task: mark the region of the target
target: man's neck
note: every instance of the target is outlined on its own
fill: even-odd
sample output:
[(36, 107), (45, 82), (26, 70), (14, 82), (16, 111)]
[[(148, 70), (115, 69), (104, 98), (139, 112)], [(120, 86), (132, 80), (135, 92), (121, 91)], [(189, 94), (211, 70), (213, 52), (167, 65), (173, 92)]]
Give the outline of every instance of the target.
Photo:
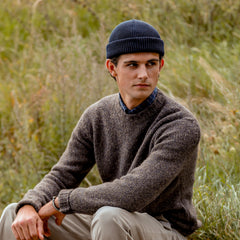
[(119, 94), (119, 98), (120, 104), (124, 112), (128, 114), (135, 114), (143, 110), (152, 104), (152, 103), (155, 99), (157, 94), (157, 88), (154, 89), (154, 90), (148, 98), (143, 101), (139, 102), (140, 103), (135, 106), (135, 105), (131, 108), (130, 109), (129, 105), (125, 104), (125, 102), (122, 98), (120, 92)]

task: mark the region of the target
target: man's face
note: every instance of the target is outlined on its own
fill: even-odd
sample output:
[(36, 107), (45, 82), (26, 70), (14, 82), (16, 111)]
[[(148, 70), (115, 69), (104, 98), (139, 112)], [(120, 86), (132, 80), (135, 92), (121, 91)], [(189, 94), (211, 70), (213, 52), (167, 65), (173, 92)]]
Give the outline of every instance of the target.
[(124, 102), (129, 109), (132, 109), (144, 101), (153, 91), (157, 84), (159, 73), (163, 65), (163, 60), (159, 60), (159, 53), (144, 52), (136, 53), (124, 54), (120, 56), (116, 67), (110, 60), (107, 60), (106, 65), (111, 75), (115, 78), (122, 98)]

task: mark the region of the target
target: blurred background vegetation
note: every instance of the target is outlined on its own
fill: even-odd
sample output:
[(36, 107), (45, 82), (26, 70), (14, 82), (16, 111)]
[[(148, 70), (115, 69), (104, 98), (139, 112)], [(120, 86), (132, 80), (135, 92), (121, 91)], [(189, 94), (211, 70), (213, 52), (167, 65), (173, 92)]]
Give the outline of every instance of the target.
[[(165, 1), (153, 0), (149, 1), (137, 0), (120, 1), (108, 0), (57, 0), (53, 1), (39, 0), (0, 0), (0, 215), (5, 205), (19, 200), (28, 189), (34, 186), (59, 158), (64, 150), (72, 130), (85, 108), (102, 97), (117, 91), (116, 85), (105, 70), (105, 47), (111, 30), (121, 21), (135, 18), (149, 22), (159, 31), (165, 43), (165, 65), (161, 73), (158, 87), (188, 107), (199, 120), (202, 130), (202, 136), (194, 189), (194, 201), (200, 219), (204, 226), (188, 239), (240, 239), (240, 176), (240, 68), (240, 1), (228, 0), (171, 0)], [(94, 168), (82, 184), (88, 186), (100, 182), (96, 168)]]

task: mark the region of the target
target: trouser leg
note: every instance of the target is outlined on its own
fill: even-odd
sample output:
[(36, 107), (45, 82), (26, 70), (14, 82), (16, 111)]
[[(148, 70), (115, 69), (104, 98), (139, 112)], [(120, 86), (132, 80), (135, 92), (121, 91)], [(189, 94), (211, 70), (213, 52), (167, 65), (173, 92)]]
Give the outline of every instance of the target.
[(91, 228), (91, 232), (92, 240), (155, 240), (185, 240), (185, 238), (178, 232), (174, 229), (173, 230), (168, 222), (161, 222), (156, 220), (156, 219), (145, 213), (140, 213), (136, 212), (132, 213), (119, 208), (109, 207), (103, 207), (96, 212), (93, 219)]
[(90, 232), (90, 228), (92, 219), (92, 216), (83, 214), (70, 214), (65, 216), (61, 225), (59, 227), (55, 222), (55, 221), (54, 217), (51, 217), (48, 222), (51, 233), (51, 236), (45, 239), (52, 240), (91, 240)]
[[(55, 223), (55, 218), (51, 217), (48, 222), (51, 233), (51, 236), (44, 239), (53, 240), (91, 240), (90, 233), (90, 227), (92, 219), (92, 216), (81, 214), (69, 214), (64, 217), (61, 227)], [(4, 210), (1, 217), (0, 222), (0, 240), (16, 240), (14, 236), (12, 231), (11, 226), (16, 216), (15, 210), (17, 205), (18, 204), (14, 203), (7, 206)]]
[[(157, 220), (146, 213), (136, 213), (138, 212), (131, 213), (122, 209), (113, 207), (102, 207), (93, 216), (81, 214), (68, 214), (64, 219), (61, 226), (56, 225), (54, 217), (50, 218), (48, 223), (51, 231), (51, 236), (47, 240), (147, 240), (187, 240), (179, 233), (170, 227), (170, 223), (166, 228), (166, 224)], [(16, 216), (15, 212), (16, 204), (10, 204), (4, 211), (0, 220), (0, 240), (16, 240), (11, 230), (11, 226)]]
[(16, 204), (14, 203), (9, 205), (4, 209), (4, 210), (1, 217), (0, 222), (0, 239), (3, 240), (16, 240), (16, 238), (15, 238), (11, 228), (12, 223), (14, 220), (16, 216), (15, 212)]

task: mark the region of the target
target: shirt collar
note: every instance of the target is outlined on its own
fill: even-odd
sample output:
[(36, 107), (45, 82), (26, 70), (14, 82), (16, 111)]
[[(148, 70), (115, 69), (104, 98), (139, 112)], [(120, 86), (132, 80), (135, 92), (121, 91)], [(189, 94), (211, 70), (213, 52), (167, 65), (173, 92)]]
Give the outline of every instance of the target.
[(124, 102), (123, 101), (121, 96), (119, 92), (119, 99), (120, 105), (124, 112), (128, 114), (135, 114), (140, 112), (152, 104), (155, 99), (157, 95), (157, 88), (155, 88), (151, 95), (139, 105), (132, 109), (133, 110), (128, 109)]

